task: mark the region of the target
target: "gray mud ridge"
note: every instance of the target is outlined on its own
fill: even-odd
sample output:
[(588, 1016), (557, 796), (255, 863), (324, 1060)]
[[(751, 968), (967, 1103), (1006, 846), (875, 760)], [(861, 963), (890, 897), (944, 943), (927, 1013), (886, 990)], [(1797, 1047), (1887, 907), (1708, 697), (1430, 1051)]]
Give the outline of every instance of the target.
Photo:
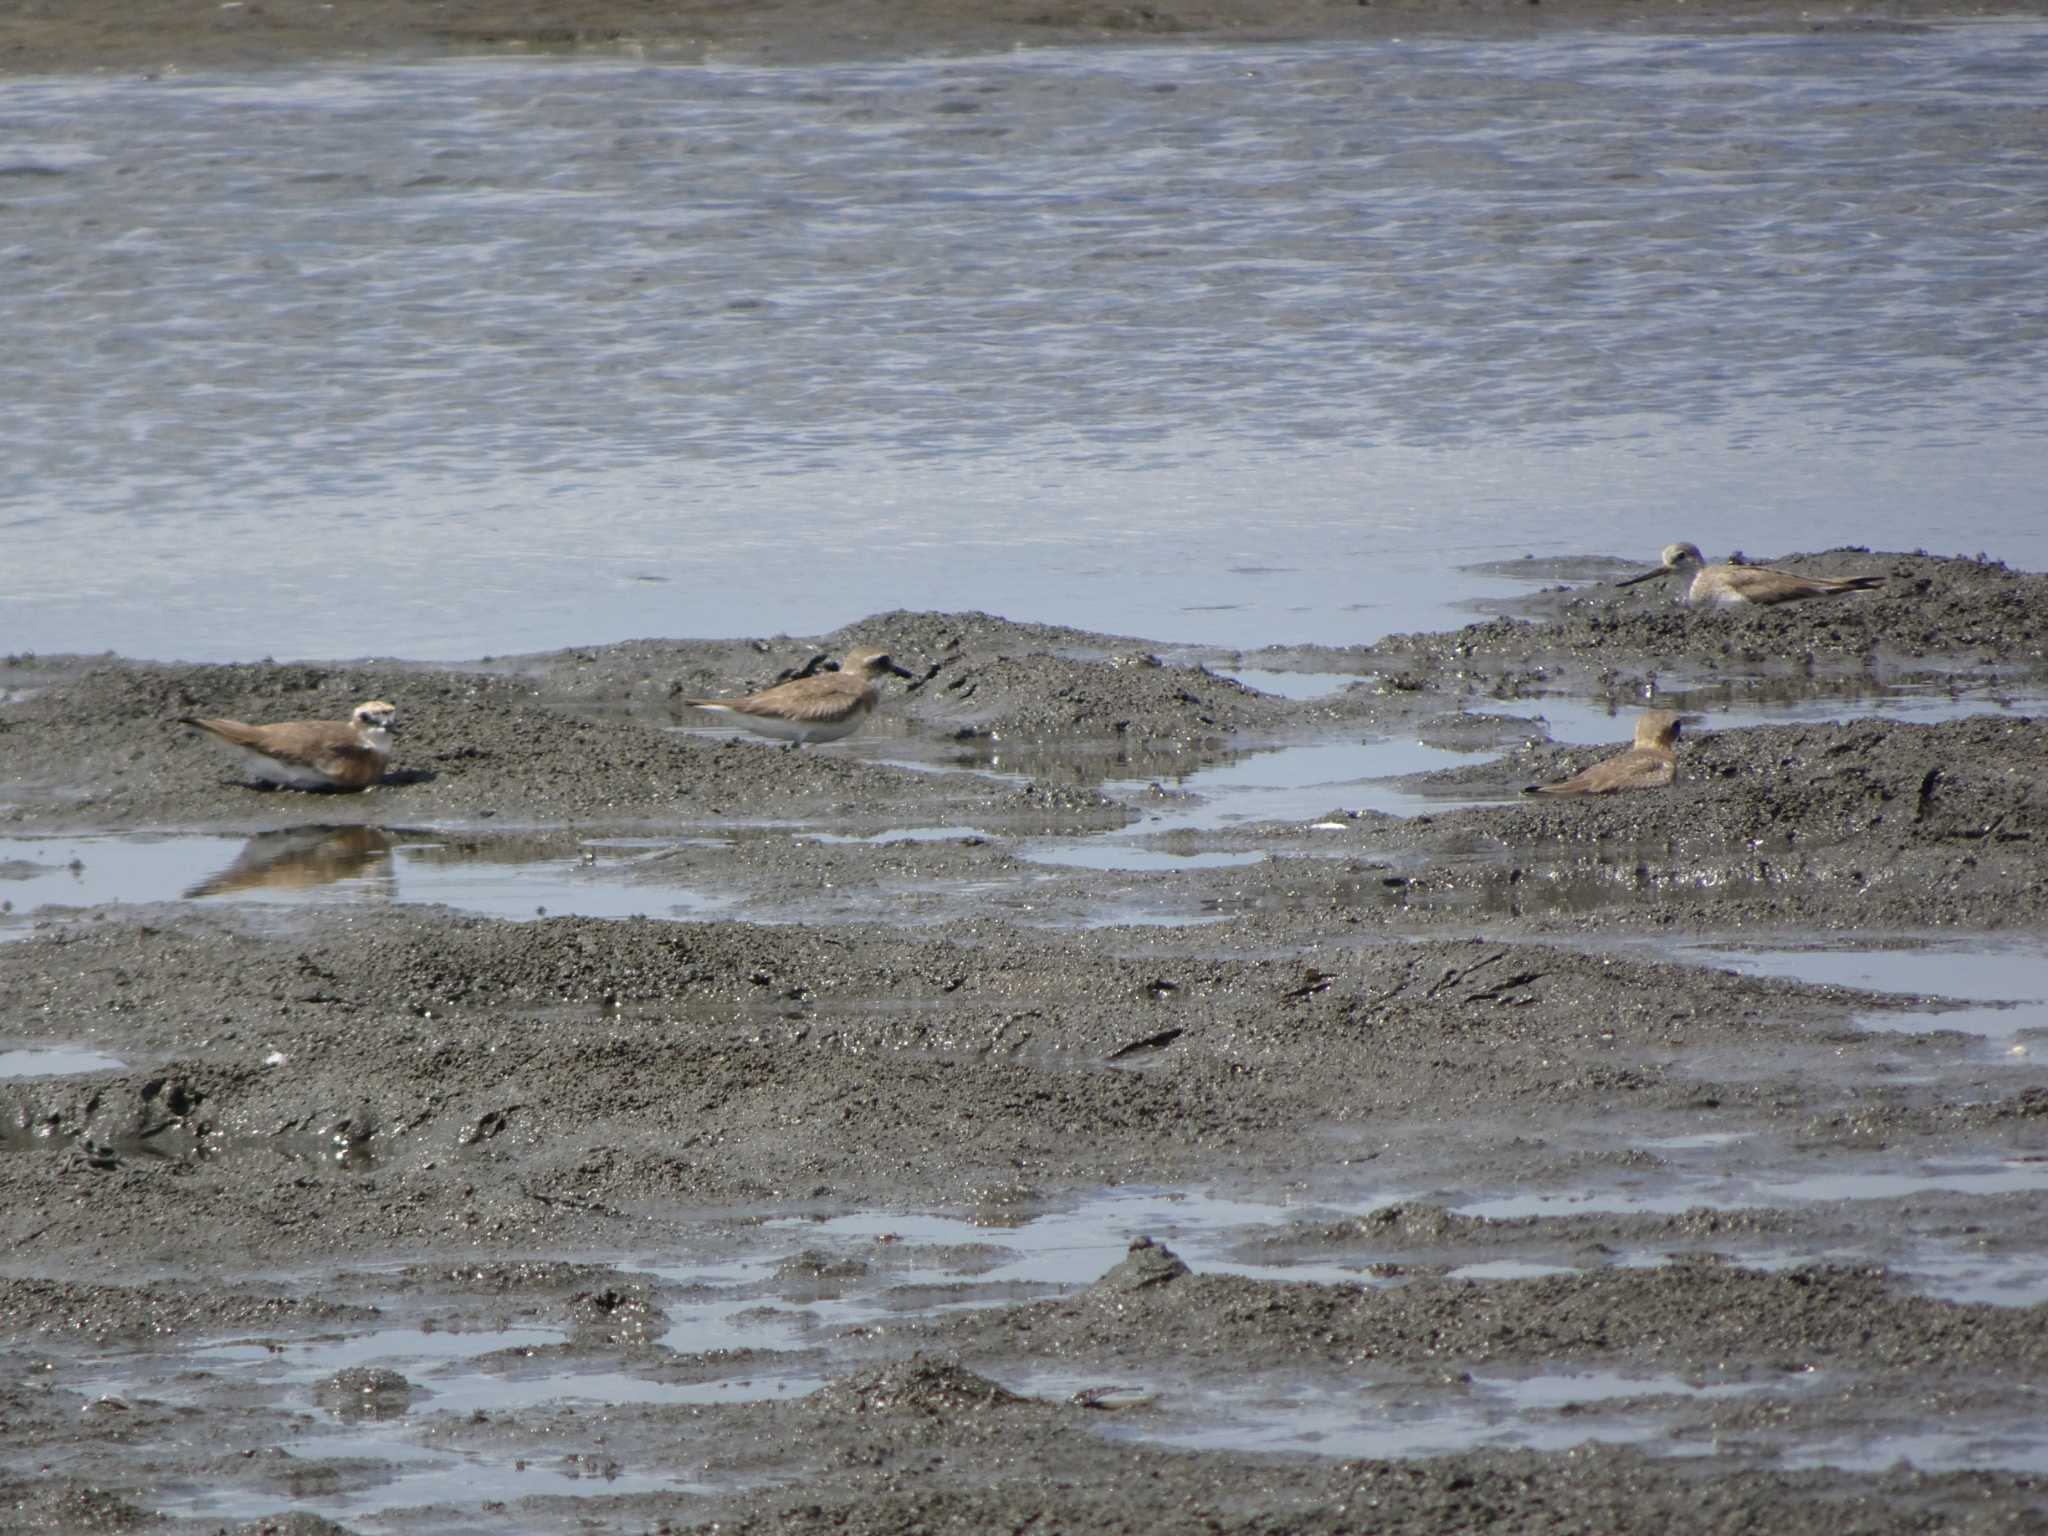
[(1998, 715), (1930, 726), (1888, 721), (1698, 731), (1679, 746), (1680, 782), (1667, 791), (1564, 800), (1519, 795), (1520, 786), (1559, 780), (1618, 749), (1529, 746), (1491, 762), (1415, 780), (1434, 794), (1466, 793), (1506, 803), (1405, 819), (1332, 810), (1355, 825), (1293, 842), (1306, 857), (1237, 872), (1233, 900), (1255, 927), (1263, 913), (1311, 908), (1383, 925), (1484, 922), (1499, 931), (1704, 932), (1733, 929), (2038, 929), (2048, 917), (2048, 780), (2048, 722)]
[[(1299, 1161), (1302, 1127), (1315, 1125), (1324, 1147), (1435, 1174), (1440, 1156), (1479, 1179), (1533, 1178), (1545, 1163), (1522, 1143), (1530, 1124), (1561, 1134), (1590, 1097), (1614, 1113), (1743, 1120), (1761, 1136), (1855, 1140), (1824, 1122), (1875, 1108), (1863, 1084), (1802, 1082), (1799, 1058), (1757, 1081), (1703, 1073), (1694, 1058), (1808, 1033), (1880, 1072), (1899, 1043), (1846, 1028), (1852, 1009), (1886, 1006), (1867, 994), (1538, 946), (1452, 941), (1372, 947), (1301, 959), (1119, 958), (1110, 945), (998, 931), (963, 940), (862, 930), (564, 919), (519, 925), (426, 912), (360, 916), (327, 932), (278, 937), (231, 923), (104, 923), (0, 948), (0, 1015), (105, 1042), (118, 1030), (130, 1071), (11, 1083), (3, 1239), (54, 1251), (94, 1249), (111, 1220), (128, 1250), (166, 1264), (229, 1266), (332, 1252), (338, 1224), (372, 1246), (533, 1247), (672, 1239), (669, 1209), (782, 1201), (1032, 1207), (1065, 1188), (1200, 1178), (1211, 1169), (1278, 1178)], [(1930, 1147), (1995, 1140), (2026, 1151), (2042, 1127), (2036, 1101), (1988, 1071), (1960, 1096), (1897, 1091), (1922, 1117), (1893, 1129)], [(1553, 1175), (1581, 1179), (1610, 1155), (1558, 1150)]]
[[(1680, 946), (2039, 944), (2045, 930), (2041, 722), (1982, 698), (2040, 680), (2044, 579), (1981, 563), (1837, 551), (1784, 564), (1891, 574), (1886, 591), (1759, 615), (1684, 611), (1653, 590), (1584, 585), (1537, 597), (1522, 617), (1357, 649), (1211, 653), (963, 614), (884, 614), (817, 640), (655, 641), (438, 668), (386, 662), (196, 666), (16, 657), (0, 673), (0, 811), (13, 838), (0, 893), (44, 867), (33, 839), (64, 833), (244, 832), (244, 869), (289, 853), (311, 884), (411, 836), (507, 869), (630, 833), (649, 850), (617, 878), (719, 892), (717, 920), (489, 917), (380, 899), (246, 907), (226, 894), (6, 918), (0, 929), (0, 1050), (86, 1046), (121, 1065), (0, 1081), (0, 1305), (11, 1372), (0, 1396), (0, 1526), (32, 1530), (1110, 1529), (1992, 1530), (2046, 1529), (2039, 1476), (2048, 1113), (2038, 1002), (1996, 1041), (1943, 1024), (1954, 999), (1740, 975)], [(1187, 776), (1280, 749), (1396, 733), (1471, 754), (1470, 764), (1405, 781), (1416, 815), (1363, 809), (1341, 783), (1317, 817), (1146, 830), (1197, 801)], [(366, 696), (394, 698), (408, 727), (391, 781), (359, 797), (253, 791), (174, 720), (183, 713), (335, 717)], [(821, 750), (729, 739), (676, 701), (751, 688), (876, 641), (914, 672), (867, 735)], [(1646, 695), (1700, 712), (1670, 790), (1565, 804), (1519, 794), (1614, 749), (1557, 744), (1500, 700), (1614, 701), (1617, 745)], [(1006, 1278), (1014, 1254), (1105, 1199), (1219, 1189), (1273, 1214), (1190, 1246), (1171, 1232), (1071, 1277)], [(1905, 724), (1857, 708), (1907, 680), (1947, 679), (1981, 713)], [(1844, 721), (1717, 727), (1714, 709), (1774, 698), (1841, 700)], [(1225, 675), (1244, 666), (1355, 677), (1319, 699), (1273, 698)], [(389, 1332), (431, 1360), (396, 1370), (365, 1343)], [(1559, 1380), (1607, 1382), (1592, 1402), (1545, 1399)], [(1975, 1466), (1943, 1436), (2020, 1449)], [(1119, 867), (1130, 851), (1236, 860)], [(884, 1228), (846, 1237), (830, 1219), (864, 1212)], [(919, 1235), (935, 1211), (974, 1235)], [(1106, 859), (1048, 866), (1046, 845)]]
[[(645, 642), (444, 669), (390, 663), (178, 665), (77, 658), (9, 657), (0, 675), (20, 697), (0, 724), (6, 747), (0, 816), (15, 824), (97, 828), (174, 823), (197, 826), (354, 820), (449, 823), (499, 817), (524, 825), (609, 825), (827, 816), (846, 825), (915, 805), (918, 814), (1057, 828), (1120, 821), (1098, 795), (1056, 786), (914, 772), (821, 749), (790, 750), (712, 730), (720, 721), (680, 704), (685, 697), (745, 693), (791, 676), (864, 640), (888, 644), (918, 675), (907, 689), (891, 683), (884, 709), (937, 742), (1086, 735), (1091, 757), (1150, 752), (1163, 768), (1240, 733), (1279, 733), (1328, 716), (1328, 711), (1267, 697), (1194, 664), (1170, 665), (1148, 650), (1102, 653), (1079, 635), (967, 616), (900, 616), (818, 642), (696, 643)], [(398, 703), (402, 733), (386, 782), (361, 795), (266, 793), (243, 784), (228, 757), (177, 720), (194, 712), (258, 721), (339, 718), (372, 696)], [(968, 648), (976, 631), (999, 635)]]

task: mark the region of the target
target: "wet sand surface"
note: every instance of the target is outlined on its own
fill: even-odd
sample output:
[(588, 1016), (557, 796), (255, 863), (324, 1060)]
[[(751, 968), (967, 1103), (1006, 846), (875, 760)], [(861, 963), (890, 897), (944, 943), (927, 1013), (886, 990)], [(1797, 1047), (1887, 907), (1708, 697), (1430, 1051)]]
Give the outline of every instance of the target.
[(1690, 0), (1181, 0), (1139, 4), (1094, 0), (787, 0), (734, 5), (725, 0), (536, 0), (523, 4), (494, 0), (349, 0), (236, 0), (24, 0), (0, 14), (0, 69), (21, 72), (248, 68), (317, 58), (602, 50), (662, 59), (781, 64), (1086, 43), (1373, 39), (1422, 33), (1496, 36), (1608, 27), (1790, 30), (1899, 26), (1934, 20), (2042, 14), (2041, 0), (1833, 0), (1822, 4), (1747, 3), (1702, 5)]
[[(7, 1370), (0, 1489), (9, 1529), (582, 1530), (1221, 1529), (2043, 1529), (2048, 1241), (2048, 874), (2042, 861), (2048, 578), (1975, 561), (1843, 549), (1785, 558), (1808, 574), (1883, 573), (1882, 591), (1758, 612), (1683, 609), (1602, 559), (1558, 562), (1552, 587), (1497, 620), (1355, 648), (1208, 654), (970, 614), (886, 613), (813, 641), (652, 641), (484, 663), (199, 666), (17, 656), (0, 668), (0, 1171)], [(248, 789), (179, 715), (333, 719), (370, 696), (396, 700), (408, 728), (386, 784), (354, 797)], [(867, 734), (803, 751), (734, 736), (678, 699), (760, 686), (820, 655), (879, 641), (912, 671)], [(1674, 786), (1595, 801), (1522, 796), (1618, 748), (1648, 698), (1691, 715)]]

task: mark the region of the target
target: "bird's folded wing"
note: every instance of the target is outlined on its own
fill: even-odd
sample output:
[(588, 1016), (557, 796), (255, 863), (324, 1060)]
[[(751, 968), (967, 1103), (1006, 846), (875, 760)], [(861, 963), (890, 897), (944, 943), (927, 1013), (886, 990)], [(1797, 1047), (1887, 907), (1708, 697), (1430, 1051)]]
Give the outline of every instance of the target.
[(766, 714), (804, 723), (829, 722), (841, 719), (859, 702), (864, 689), (845, 687), (836, 676), (796, 680), (740, 700), (727, 701), (728, 707), (749, 713)]

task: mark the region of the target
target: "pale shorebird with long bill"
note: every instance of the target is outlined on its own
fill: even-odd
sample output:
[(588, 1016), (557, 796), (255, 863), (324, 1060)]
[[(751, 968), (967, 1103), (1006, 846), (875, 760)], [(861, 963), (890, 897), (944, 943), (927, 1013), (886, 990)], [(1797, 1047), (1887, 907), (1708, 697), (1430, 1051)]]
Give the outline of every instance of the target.
[(897, 664), (885, 650), (861, 649), (847, 653), (838, 670), (799, 677), (749, 695), (722, 699), (691, 698), (681, 701), (687, 705), (731, 716), (734, 723), (759, 734), (799, 745), (833, 741), (852, 734), (862, 726), (880, 701), (879, 678), (889, 675), (910, 679), (914, 674)]
[(1837, 578), (1807, 577), (1766, 567), (1727, 563), (1706, 564), (1698, 547), (1683, 541), (1663, 549), (1660, 566), (1615, 584), (1622, 588), (1696, 567), (1685, 601), (1703, 603), (1771, 605), (1813, 597), (1873, 589), (1882, 586), (1887, 578), (1879, 574)]
[(1652, 709), (1639, 717), (1634, 729), (1634, 744), (1629, 750), (1591, 766), (1570, 778), (1552, 784), (1527, 786), (1523, 793), (1573, 796), (1607, 794), (1623, 790), (1664, 787), (1676, 781), (1675, 745), (1683, 722), (1676, 712)]
[(310, 790), (362, 790), (383, 778), (397, 729), (394, 704), (379, 700), (358, 705), (347, 721), (293, 721), (254, 725), (230, 718), (182, 717), (181, 723), (205, 732), (233, 749), (254, 781), (263, 784)]

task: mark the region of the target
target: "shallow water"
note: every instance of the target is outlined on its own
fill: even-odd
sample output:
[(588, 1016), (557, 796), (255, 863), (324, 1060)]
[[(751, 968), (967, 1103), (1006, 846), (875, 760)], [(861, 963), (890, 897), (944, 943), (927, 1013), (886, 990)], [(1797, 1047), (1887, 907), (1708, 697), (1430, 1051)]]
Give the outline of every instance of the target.
[(607, 1458), (549, 1457), (494, 1458), (421, 1447), (369, 1431), (310, 1435), (293, 1441), (293, 1460), (277, 1489), (198, 1487), (160, 1492), (151, 1503), (168, 1514), (203, 1514), (223, 1519), (246, 1520), (301, 1510), (370, 1517), (384, 1511), (487, 1501), (502, 1506), (505, 1500), (542, 1497), (588, 1498), (639, 1493), (690, 1491), (694, 1485), (680, 1479), (623, 1470)]
[(1966, 1195), (2039, 1194), (2048, 1190), (2048, 1162), (1990, 1156), (1981, 1159), (1913, 1160), (1887, 1165), (1863, 1159), (1858, 1167), (1832, 1167), (1823, 1172), (1796, 1173), (1788, 1169), (1759, 1174), (1708, 1168), (1631, 1181), (1634, 1186), (1521, 1192), (1471, 1200), (1455, 1207), (1463, 1214), (1499, 1220), (1590, 1212), (1675, 1214), (1697, 1207), (1732, 1209), (1829, 1201), (1886, 1200), (1908, 1195), (1942, 1192)]
[(14, 1080), (53, 1076), (67, 1076), (122, 1069), (126, 1065), (122, 1060), (106, 1053), (82, 1046), (24, 1046), (0, 1050), (0, 1080)]
[(1443, 1454), (1445, 1448), (1514, 1447), (1559, 1452), (1587, 1442), (1657, 1446), (1667, 1454), (1706, 1454), (1708, 1447), (1668, 1443), (1670, 1428), (1654, 1399), (1708, 1402), (1774, 1390), (1758, 1383), (1704, 1385), (1668, 1375), (1634, 1377), (1606, 1370), (1575, 1370), (1536, 1377), (1471, 1377), (1452, 1401), (1440, 1392), (1420, 1392), (1404, 1381), (1359, 1381), (1347, 1393), (1331, 1391), (1327, 1384), (1253, 1380), (1224, 1390), (1207, 1388), (1197, 1409), (1184, 1404), (1163, 1423), (1114, 1426), (1117, 1432), (1191, 1449), (1243, 1449), (1363, 1458), (1410, 1458)]
[(374, 653), (450, 658), (657, 634), (812, 633), (879, 608), (964, 608), (1221, 645), (1354, 640), (1455, 622), (1464, 603), (1528, 584), (1457, 567), (1526, 551), (1645, 556), (1673, 537), (1760, 554), (1846, 542), (2048, 561), (2037, 491), (2048, 465), (2035, 107), (2048, 87), (2048, 26), (2005, 20), (1900, 31), (1082, 50), (775, 70), (570, 59), (333, 67), (238, 76), (16, 79), (1, 110), (12, 208), (0, 296), (0, 493), (10, 647), (210, 658)]
[[(1191, 1189), (1116, 1189), (1060, 1205), (1029, 1204), (956, 1214), (909, 1210), (786, 1215), (707, 1232), (707, 1256), (620, 1261), (621, 1274), (654, 1281), (669, 1323), (658, 1341), (669, 1357), (640, 1355), (628, 1369), (613, 1350), (575, 1351), (568, 1328), (552, 1324), (449, 1326), (460, 1271), (421, 1295), (389, 1291), (380, 1271), (321, 1275), (318, 1289), (373, 1300), (392, 1322), (305, 1339), (231, 1338), (172, 1351), (94, 1356), (61, 1368), (53, 1383), (95, 1399), (143, 1396), (202, 1411), (210, 1401), (263, 1399), (312, 1420), (291, 1438), (288, 1467), (230, 1487), (159, 1487), (152, 1502), (163, 1510), (239, 1518), (293, 1508), (345, 1518), (444, 1500), (722, 1488), (615, 1462), (561, 1431), (558, 1410), (771, 1400), (809, 1393), (843, 1370), (842, 1341), (912, 1319), (1074, 1293), (1116, 1265), (1139, 1234), (1167, 1243), (1198, 1272), (1358, 1287), (1402, 1285), (1400, 1266), (1376, 1273), (1364, 1257), (1250, 1262), (1244, 1253), (1291, 1226), (1339, 1223), (1394, 1200), (1270, 1202)], [(1413, 1457), (1492, 1445), (1556, 1451), (1591, 1440), (1636, 1444), (1679, 1456), (1710, 1450), (1680, 1426), (1693, 1406), (1731, 1397), (1833, 1389), (1825, 1372), (1721, 1382), (1566, 1363), (1545, 1372), (1418, 1380), (1398, 1372), (1351, 1372), (1343, 1382), (1279, 1375), (1220, 1382), (1163, 1377), (1105, 1382), (1099, 1375), (1037, 1369), (995, 1373), (1016, 1391), (1060, 1400), (1081, 1391), (1110, 1407), (1102, 1431), (1194, 1448), (1288, 1450), (1319, 1455)], [(2048, 1449), (2042, 1428), (1959, 1417), (1931, 1437), (1884, 1432), (1853, 1442), (1787, 1435), (1778, 1449), (1800, 1465), (1867, 1466), (1909, 1456), (1922, 1466), (2038, 1467)], [(2041, 1279), (2014, 1258), (1931, 1244), (1891, 1261), (1934, 1293), (2028, 1305), (2041, 1300)], [(397, 1400), (359, 1411), (324, 1386), (336, 1371), (364, 1366), (399, 1372), (410, 1386)], [(1573, 1273), (1572, 1267), (1506, 1258), (1450, 1271), (1477, 1284)], [(443, 1432), (481, 1412), (507, 1424), (485, 1445), (461, 1443)], [(1764, 1268), (1860, 1255), (1783, 1254), (1765, 1250), (1735, 1257)], [(544, 1408), (552, 1429), (522, 1433), (513, 1414)], [(814, 1275), (794, 1259), (799, 1252), (830, 1264)], [(1611, 1258), (1609, 1262), (1662, 1264), (1663, 1254)], [(722, 1374), (717, 1351), (738, 1352)]]
[(1218, 675), (1233, 679), (1260, 693), (1295, 700), (1312, 700), (1338, 693), (1362, 680), (1357, 674), (1277, 671), (1251, 668), (1215, 669)]
[(1965, 1000), (1989, 1006), (1869, 1011), (1856, 1015), (1856, 1022), (1869, 1029), (1898, 1031), (1957, 1030), (2007, 1042), (2023, 1032), (2048, 1030), (2048, 953), (2037, 943), (2019, 939), (1948, 941), (1911, 948), (1738, 948), (1703, 946), (1680, 952), (1685, 956), (1744, 974), (1777, 977), (1932, 998)]
[(1844, 1436), (1794, 1449), (1783, 1461), (1789, 1469), (1823, 1466), (1858, 1472), (1879, 1472), (1905, 1462), (1922, 1471), (1935, 1472), (1993, 1468), (2037, 1474), (2048, 1472), (2048, 1444), (2038, 1432), (2038, 1419), (2025, 1419), (2019, 1422), (1913, 1433), (1884, 1432), (1858, 1436)]
[(722, 910), (726, 901), (687, 887), (632, 878), (649, 847), (613, 839), (586, 842), (581, 857), (493, 859), (487, 840), (441, 841), (424, 832), (352, 826), (300, 828), (241, 837), (141, 834), (0, 840), (0, 898), (12, 905), (0, 925), (0, 938), (25, 936), (35, 915), (51, 908), (80, 908), (177, 900), (279, 903), (425, 902), (511, 919), (570, 914), (601, 917), (705, 915)]
[[(790, 910), (744, 904), (738, 892), (677, 880), (668, 857), (678, 849), (721, 845), (737, 837), (784, 837), (834, 846), (910, 845), (975, 840), (1002, 844), (999, 835), (970, 825), (919, 825), (852, 832), (825, 822), (720, 828), (721, 837), (553, 839), (576, 853), (548, 852), (533, 839), (358, 824), (319, 825), (262, 832), (251, 836), (138, 833), (0, 839), (0, 940), (26, 935), (38, 915), (57, 909), (184, 900), (271, 904), (436, 903), (507, 919), (558, 916), (788, 919)], [(1309, 821), (1335, 810), (1425, 814), (1472, 802), (1433, 798), (1394, 788), (1385, 777), (1470, 761), (1470, 756), (1401, 739), (1343, 740), (1214, 753), (1205, 765), (1163, 780), (1099, 779), (1109, 796), (1147, 803), (1140, 819), (1122, 831), (1085, 837), (1026, 839), (1010, 850), (1025, 862), (1045, 867), (1155, 874), (1247, 866), (1263, 861), (1262, 852), (1147, 847), (1141, 840), (1176, 831), (1211, 831), (1267, 821)], [(1049, 907), (1055, 925), (1182, 924), (1212, 920), (1208, 915), (1150, 897), (1118, 897), (1077, 908), (1067, 899)], [(1036, 924), (1039, 902), (1028, 881), (954, 881), (946, 886), (964, 906), (991, 904)], [(883, 889), (864, 885), (813, 893), (835, 919), (910, 921)], [(1069, 761), (1064, 776), (1091, 779), (1109, 766)], [(1162, 810), (1148, 796), (1161, 782), (1181, 798)], [(903, 763), (930, 772), (960, 771), (960, 764)], [(966, 771), (1024, 782), (1002, 769), (970, 767)], [(890, 742), (879, 759), (894, 762), (902, 753)]]
[[(1653, 705), (1690, 714), (1685, 730), (1696, 734), (1758, 726), (1832, 722), (1871, 718), (1928, 725), (1985, 715), (2038, 716), (2048, 711), (2048, 693), (1975, 679), (1967, 685), (1946, 686), (1860, 687), (1851, 693), (1814, 686), (1766, 702), (1728, 703), (1726, 683), (1713, 690), (1688, 688), (1682, 683), (1660, 690)], [(1637, 713), (1653, 701), (1622, 708), (1562, 695), (1488, 705), (1489, 713), (1518, 716), (1543, 723), (1553, 741), (1573, 744), (1624, 743), (1630, 739)]]
[(1018, 856), (1030, 862), (1095, 870), (1119, 870), (1139, 872), (1175, 872), (1215, 868), (1244, 867), (1264, 861), (1264, 853), (1222, 851), (1178, 853), (1105, 842), (1070, 846), (1028, 845), (1020, 849)]
[(1435, 814), (1464, 805), (1488, 803), (1484, 797), (1434, 797), (1397, 787), (1386, 780), (1473, 763), (1476, 756), (1401, 738), (1314, 741), (1248, 751), (1170, 779), (1106, 781), (1103, 791), (1126, 801), (1140, 801), (1155, 781), (1188, 797), (1185, 803), (1145, 807), (1141, 820), (1121, 832), (1101, 836), (1097, 843), (1182, 831), (1213, 831), (1266, 822), (1314, 822), (1333, 812), (1373, 811), (1395, 815)]

